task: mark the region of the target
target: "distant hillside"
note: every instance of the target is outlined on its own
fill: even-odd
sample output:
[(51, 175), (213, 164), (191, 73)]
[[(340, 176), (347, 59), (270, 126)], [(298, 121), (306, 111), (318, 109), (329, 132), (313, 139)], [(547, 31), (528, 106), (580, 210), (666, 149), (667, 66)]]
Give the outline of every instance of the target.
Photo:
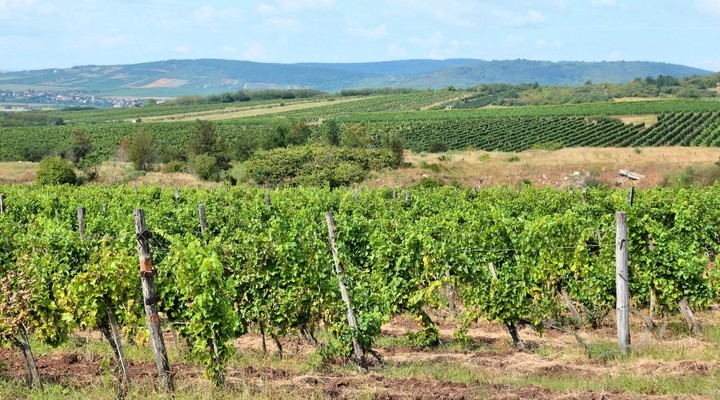
[(538, 83), (542, 85), (580, 85), (589, 80), (595, 83), (619, 83), (649, 76), (668, 75), (680, 78), (693, 75), (710, 75), (710, 71), (679, 65), (651, 62), (555, 62), (522, 60), (488, 61), (468, 59), (434, 60), (411, 60), (365, 63), (316, 63), (280, 64), (211, 59), (194, 60), (171, 60), (137, 64), (105, 66), (90, 65), (61, 69), (50, 69), (0, 73), (0, 89), (69, 91), (74, 90), (107, 96), (111, 95), (169, 97), (188, 94), (208, 94), (246, 89), (311, 88), (334, 93), (343, 89), (389, 87), (438, 88), (448, 86), (467, 87), (485, 83)]

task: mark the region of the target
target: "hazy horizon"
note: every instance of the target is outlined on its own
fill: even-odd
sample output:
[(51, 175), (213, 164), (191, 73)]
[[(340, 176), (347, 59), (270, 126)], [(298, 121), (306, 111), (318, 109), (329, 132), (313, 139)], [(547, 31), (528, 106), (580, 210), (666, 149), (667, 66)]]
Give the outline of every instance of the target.
[(685, 65), (711, 71), (720, 71), (720, 0), (661, 1), (585, 0), (510, 0), (500, 4), (491, 1), (367, 0), (344, 2), (333, 0), (254, 0), (238, 4), (232, 1), (94, 0), (0, 0), (0, 70), (23, 70), (70, 67), (80, 65), (132, 64), (171, 59), (193, 59), (210, 58), (290, 64), (299, 63), (354, 63), (422, 59), (451, 59), (571, 61), (647, 61)]

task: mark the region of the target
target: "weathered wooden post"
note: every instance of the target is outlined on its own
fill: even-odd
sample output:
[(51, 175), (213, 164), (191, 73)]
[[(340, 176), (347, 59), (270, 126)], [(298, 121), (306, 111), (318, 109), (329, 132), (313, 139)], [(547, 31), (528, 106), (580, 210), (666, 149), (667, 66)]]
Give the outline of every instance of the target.
[(141, 209), (134, 209), (134, 215), (141, 276), (141, 280), (145, 312), (150, 332), (150, 338), (153, 345), (154, 355), (160, 380), (161, 387), (169, 391), (173, 391), (173, 381), (163, 337), (157, 307), (157, 303), (159, 298), (155, 291), (154, 277), (157, 271), (153, 268), (149, 243), (150, 233), (147, 228), (144, 216), (144, 211)]
[(36, 388), (42, 388), (42, 385), (37, 367), (31, 349), (25, 326), (21, 324), (20, 331), (20, 336), (22, 338), (18, 341), (18, 345), (21, 349), (25, 358), (30, 377), (30, 386)]
[(2, 193), (0, 193), (0, 213), (4, 213), (4, 194)]
[[(335, 267), (335, 270), (338, 281), (342, 299), (345, 304), (348, 323), (352, 331), (357, 332), (358, 326), (352, 307), (351, 299), (344, 283), (345, 275), (344, 263), (340, 260), (336, 244), (335, 224), (331, 212), (326, 212), (325, 214), (329, 235), (329, 243)], [(361, 372), (367, 372), (367, 368), (364, 353), (357, 337), (353, 336), (352, 341), (355, 359), (356, 364)]]
[(78, 230), (79, 234), (81, 240), (84, 240), (85, 234), (85, 210), (86, 209), (81, 206), (77, 208), (77, 210)]
[(199, 220), (201, 233), (202, 236), (205, 236), (206, 228), (207, 230), (206, 216), (204, 204), (199, 204), (198, 207)]
[(630, 353), (630, 346), (631, 342), (629, 324), (629, 317), (630, 313), (629, 300), (630, 295), (629, 290), (628, 259), (628, 249), (629, 245), (628, 240), (627, 212), (616, 212), (616, 293), (617, 299), (616, 314), (618, 343), (620, 352), (624, 355)]

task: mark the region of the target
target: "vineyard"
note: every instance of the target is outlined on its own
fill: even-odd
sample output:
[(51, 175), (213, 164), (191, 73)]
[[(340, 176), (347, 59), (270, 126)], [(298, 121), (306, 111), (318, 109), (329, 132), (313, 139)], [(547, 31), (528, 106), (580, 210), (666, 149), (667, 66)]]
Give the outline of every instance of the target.
[[(672, 145), (695, 146), (717, 146), (720, 142), (720, 102), (713, 100), (672, 100), (544, 106), (482, 108), (466, 110), (432, 110), (433, 107), (441, 107), (463, 95), (455, 92), (427, 90), (403, 94), (376, 95), (368, 97), (319, 102), (317, 106), (293, 110), (265, 100), (236, 106), (238, 110), (255, 107), (272, 107), (275, 111), (269, 115), (240, 117), (215, 121), (218, 133), (226, 139), (228, 151), (241, 153), (250, 148), (255, 148), (272, 136), (279, 126), (293, 124), (307, 124), (312, 132), (312, 140), (321, 141), (324, 121), (335, 119), (342, 130), (355, 130), (359, 127), (373, 137), (379, 146), (387, 135), (397, 135), (403, 138), (406, 147), (418, 152), (437, 147), (453, 150), (474, 149), (493, 151), (522, 151), (530, 148), (663, 146)], [(160, 153), (184, 147), (193, 130), (193, 121), (174, 121), (175, 116), (213, 117), (233, 114), (233, 107), (225, 104), (199, 105), (162, 105), (129, 109), (103, 110), (47, 111), (44, 120), (63, 120), (66, 124), (54, 126), (24, 126), (0, 128), (0, 138), (3, 144), (0, 153), (1, 161), (37, 161), (47, 154), (55, 153), (67, 145), (71, 132), (76, 129), (84, 129), (92, 140), (94, 149), (102, 159), (113, 158), (123, 140), (139, 132), (145, 132), (153, 137)], [(648, 126), (641, 124), (624, 124), (619, 117), (628, 115), (656, 115), (658, 123)], [(287, 104), (301, 104), (307, 100), (292, 100)], [(149, 121), (155, 118), (169, 118), (163, 122)]]
[[(145, 314), (151, 327), (169, 327), (189, 345), (187, 357), (204, 368), (205, 376), (218, 387), (226, 381), (226, 366), (235, 349), (234, 341), (253, 331), (274, 342), (282, 354), (281, 342), (294, 335), (316, 345), (315, 353), (325, 366), (352, 359), (361, 371), (381, 355), (374, 351), (384, 324), (398, 316), (409, 315), (418, 323), (405, 337), (417, 347), (432, 348), (442, 344), (435, 312), (451, 312), (459, 322), (453, 336), (461, 344), (474, 342), (468, 328), (478, 321), (491, 321), (505, 329), (517, 349), (529, 347), (518, 326), (529, 325), (539, 332), (550, 330), (602, 329), (615, 308), (615, 211), (628, 212), (631, 306), (650, 329), (682, 308), (705, 309), (720, 298), (720, 276), (714, 267), (720, 246), (718, 234), (720, 188), (685, 190), (654, 189), (635, 193), (631, 206), (625, 192), (597, 189), (571, 192), (528, 188), (517, 191), (504, 189), (466, 190), (451, 188), (412, 191), (299, 189), (267, 191), (243, 188), (175, 191), (156, 187), (58, 187), (4, 186), (0, 212), (0, 287), (6, 300), (0, 307), (0, 339), (30, 352), (28, 334), (36, 341), (54, 346), (67, 342), (77, 329), (101, 331), (113, 349), (119, 372), (124, 370), (121, 337), (143, 330)], [(146, 279), (154, 279), (155, 294), (146, 291)], [(168, 375), (162, 385), (172, 389), (172, 377)], [(144, 210), (144, 224), (138, 224), (139, 209)], [(690, 321), (687, 328), (699, 333), (698, 326)], [(130, 385), (118, 374), (122, 388)], [(154, 321), (147, 309), (155, 307)]]

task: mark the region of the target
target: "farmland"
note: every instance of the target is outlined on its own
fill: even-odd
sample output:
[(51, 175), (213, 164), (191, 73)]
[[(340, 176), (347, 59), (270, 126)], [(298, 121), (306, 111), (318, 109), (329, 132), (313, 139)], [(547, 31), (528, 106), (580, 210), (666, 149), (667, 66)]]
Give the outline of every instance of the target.
[[(176, 197), (172, 189), (119, 187), (47, 188), (3, 186), (2, 255), (4, 297), (12, 300), (1, 309), (3, 338), (11, 342), (20, 329), (32, 329), (44, 377), (62, 385), (75, 383), (85, 390), (96, 378), (78, 370), (75, 378), (73, 361), (92, 352), (107, 365), (89, 364), (112, 382), (112, 359), (96, 332), (108, 323), (105, 314), (112, 309), (126, 340), (138, 397), (152, 386), (147, 339), (142, 339), (142, 312), (132, 209), (140, 206), (145, 210), (157, 274), (158, 306), (187, 348), (171, 354), (180, 391), (200, 390), (196, 378), (203, 374), (217, 385), (228, 382), (228, 389), (272, 394), (334, 396), (356, 397), (376, 393), (403, 397), (412, 386), (435, 387), (437, 396), (450, 398), (458, 390), (468, 396), (510, 396), (515, 393), (552, 398), (563, 395), (587, 396), (608, 391), (624, 399), (644, 395), (717, 395), (715, 357), (701, 352), (716, 345), (716, 318), (711, 312), (699, 313), (710, 324), (692, 333), (679, 316), (677, 302), (685, 300), (697, 310), (705, 309), (719, 297), (717, 270), (709, 269), (720, 247), (716, 238), (718, 188), (687, 190), (654, 189), (637, 192), (631, 207), (622, 192), (601, 189), (571, 192), (542, 189), (487, 189), (478, 191), (449, 188), (395, 193), (390, 189), (333, 190), (182, 189)], [(623, 358), (613, 346), (614, 275), (614, 210), (628, 209), (630, 225), (631, 290), (635, 312), (633, 356)], [(366, 380), (345, 364), (353, 348), (327, 242), (326, 210), (332, 212), (337, 226), (337, 244), (358, 321), (357, 333), (366, 352), (376, 348), (388, 364), (373, 364), (371, 353), (366, 353), (373, 374)], [(2, 350), (2, 359), (17, 379), (24, 375), (20, 354)], [(562, 386), (561, 381), (580, 372), (590, 380), (581, 386)], [(295, 376), (300, 386), (264, 386), (280, 377)], [(566, 306), (565, 295), (581, 311), (577, 321)], [(197, 219), (198, 204), (208, 211), (204, 229)], [(285, 351), (282, 359), (262, 355), (277, 346)], [(82, 231), (76, 218), (78, 206), (86, 210)], [(669, 344), (685, 350), (675, 355), (661, 350)], [(693, 379), (694, 387), (682, 386), (677, 374)], [(626, 381), (606, 377), (627, 370)], [(63, 348), (59, 356), (44, 345)], [(111, 382), (94, 389), (112, 391)], [(378, 384), (377, 375), (391, 384)], [(654, 368), (651, 379), (642, 375)]]
[[(152, 136), (161, 150), (187, 147), (196, 130), (195, 118), (211, 119), (229, 154), (254, 142), (260, 155), (263, 139), (285, 129), (307, 128), (309, 143), (322, 142), (329, 121), (336, 122), (341, 134), (368, 134), (370, 146), (383, 146), (387, 138), (400, 137), (405, 147), (405, 169), (374, 172), (368, 180), (352, 189), (309, 188), (263, 189), (247, 185), (206, 184), (201, 188), (187, 175), (164, 175), (151, 171), (134, 185), (38, 186), (1, 184), (0, 290), (7, 301), (0, 306), (0, 397), (53, 398), (67, 396), (102, 398), (166, 398), (167, 380), (158, 380), (147, 317), (167, 344), (169, 369), (174, 374), (176, 398), (474, 398), (717, 397), (720, 359), (715, 356), (720, 323), (715, 310), (720, 299), (720, 280), (717, 269), (718, 187), (656, 188), (660, 170), (688, 171), (696, 162), (715, 169), (720, 143), (720, 103), (714, 100), (677, 99), (547, 106), (453, 109), (466, 93), (451, 90), (427, 91), (328, 98), (254, 101), (240, 104), (153, 105), (123, 110), (50, 110), (28, 120), (35, 125), (0, 127), (2, 160), (33, 160), (66, 147), (74, 129), (86, 131), (106, 168), (123, 169), (117, 158), (124, 140), (141, 131)], [(615, 339), (615, 218), (615, 211), (628, 211), (632, 347), (629, 355), (620, 354)], [(629, 204), (627, 190), (590, 184), (593, 179), (616, 174), (619, 165), (647, 174)], [(19, 383), (29, 375), (20, 345), (33, 350), (45, 389), (28, 389)], [(31, 174), (22, 164), (0, 164), (3, 174)], [(138, 282), (153, 278), (157, 296), (145, 296)], [(139, 228), (136, 209), (143, 209), (148, 229)], [(680, 313), (681, 305), (690, 306), (699, 322)], [(150, 259), (137, 252), (143, 239), (151, 251)], [(462, 175), (465, 170), (482, 171), (475, 178)], [(570, 186), (568, 190), (537, 188), (547, 186)], [(495, 177), (516, 176), (513, 184)]]
[[(296, 123), (308, 124), (316, 141), (320, 139), (323, 122), (335, 119), (342, 130), (359, 128), (371, 136), (377, 146), (389, 135), (400, 135), (408, 149), (418, 152), (438, 147), (449, 150), (476, 149), (490, 151), (521, 151), (532, 148), (563, 147), (619, 147), (679, 145), (688, 146), (717, 146), (720, 142), (720, 102), (713, 100), (695, 100), (691, 99), (519, 107), (495, 107), (466, 110), (428, 110), (449, 104), (464, 95), (453, 91), (418, 91), (410, 93), (323, 100), (262, 101), (241, 106), (214, 104), (182, 106), (157, 106), (118, 110), (45, 111), (48, 120), (62, 120), (65, 124), (52, 126), (21, 126), (0, 128), (3, 145), (0, 159), (8, 161), (35, 160), (65, 144), (73, 129), (84, 129), (92, 139), (96, 150), (106, 160), (115, 154), (121, 141), (139, 131), (152, 135), (162, 151), (170, 146), (183, 147), (191, 134), (193, 121), (197, 119), (212, 119), (217, 126), (217, 132), (227, 140), (229, 150), (239, 147), (255, 146), (281, 125)], [(658, 121), (650, 126), (622, 122), (626, 116), (640, 116)]]

